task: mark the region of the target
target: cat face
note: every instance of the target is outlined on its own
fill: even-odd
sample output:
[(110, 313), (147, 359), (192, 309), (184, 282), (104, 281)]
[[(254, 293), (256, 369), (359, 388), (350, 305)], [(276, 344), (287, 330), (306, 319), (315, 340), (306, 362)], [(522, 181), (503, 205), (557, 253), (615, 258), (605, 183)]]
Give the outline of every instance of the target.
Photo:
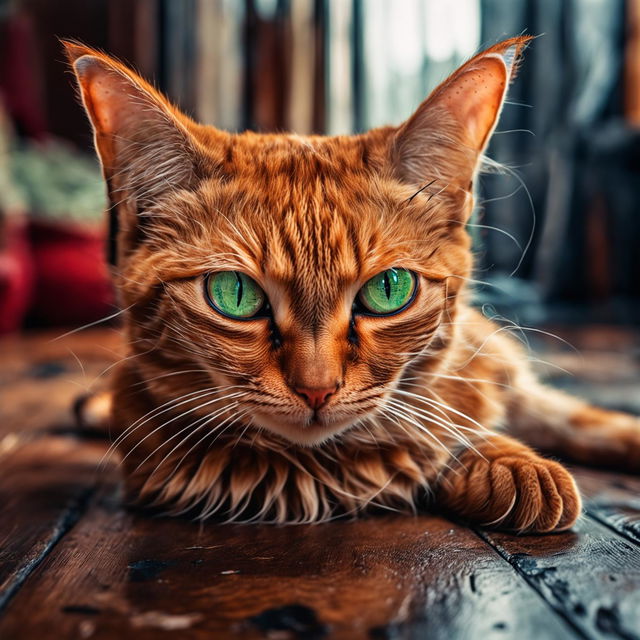
[(444, 358), (452, 327), (458, 294), (470, 270), (471, 256), (464, 226), (472, 207), (471, 184), (480, 154), (497, 119), (514, 60), (525, 40), (515, 39), (476, 57), (440, 86), (404, 126), (374, 130), (365, 135), (331, 138), (288, 135), (229, 134), (193, 123), (169, 105), (157, 92), (115, 61), (76, 45), (67, 45), (94, 128), (118, 228), (116, 283), (127, 317), (129, 340), (141, 374), (155, 394), (175, 397), (214, 388), (226, 392), (232, 412), (227, 427), (233, 428), (235, 416), (249, 416), (253, 428), (266, 429), (300, 445), (317, 445), (381, 409), (389, 392), (410, 374), (412, 363)]
[[(147, 239), (129, 260), (131, 266), (121, 286), (128, 291), (127, 279), (138, 281), (146, 274), (163, 283), (145, 306), (163, 316), (163, 334), (169, 348), (196, 355), (215, 385), (236, 385), (243, 390), (242, 407), (250, 410), (254, 423), (299, 443), (316, 444), (375, 410), (410, 362), (428, 349), (444, 317), (448, 275), (466, 273), (468, 260), (464, 231), (451, 229), (441, 208), (447, 208), (447, 196), (433, 192), (431, 218), (424, 203), (429, 194), (409, 200), (416, 190), (381, 177), (379, 167), (367, 168), (360, 157), (369, 140), (359, 139), (347, 152), (324, 141), (278, 140), (276, 149), (257, 136), (248, 150), (242, 135), (231, 140), (230, 161), (223, 169), (226, 179), (204, 180), (196, 190), (172, 195), (155, 206)], [(132, 292), (125, 304), (140, 305), (138, 292)], [(138, 322), (149, 327), (144, 314)], [(381, 305), (375, 296), (381, 288)]]

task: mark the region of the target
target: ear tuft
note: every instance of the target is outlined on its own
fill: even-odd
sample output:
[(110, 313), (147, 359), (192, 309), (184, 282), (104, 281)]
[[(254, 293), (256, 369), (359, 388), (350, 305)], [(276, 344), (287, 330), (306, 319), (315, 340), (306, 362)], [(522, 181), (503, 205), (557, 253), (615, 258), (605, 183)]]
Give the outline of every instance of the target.
[(98, 51), (87, 46), (77, 41), (62, 39), (61, 43), (64, 49), (65, 54), (69, 62), (72, 64), (79, 58), (84, 55), (99, 55)]
[(535, 37), (526, 35), (524, 36), (517, 36), (506, 40), (494, 45), (479, 55), (480, 56), (494, 53), (500, 55), (504, 61), (509, 71), (509, 81), (511, 81), (516, 77), (522, 57), (523, 52)]

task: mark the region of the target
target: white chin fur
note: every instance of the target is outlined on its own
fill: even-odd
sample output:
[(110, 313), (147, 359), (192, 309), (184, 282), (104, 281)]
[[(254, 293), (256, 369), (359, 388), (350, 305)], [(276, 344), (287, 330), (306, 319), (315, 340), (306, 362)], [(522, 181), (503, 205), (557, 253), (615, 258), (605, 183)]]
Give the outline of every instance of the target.
[(305, 425), (301, 423), (288, 422), (275, 416), (256, 414), (253, 417), (253, 424), (258, 427), (273, 433), (295, 444), (310, 447), (321, 445), (335, 435), (349, 428), (354, 423), (353, 419), (337, 421), (322, 425), (315, 424)]

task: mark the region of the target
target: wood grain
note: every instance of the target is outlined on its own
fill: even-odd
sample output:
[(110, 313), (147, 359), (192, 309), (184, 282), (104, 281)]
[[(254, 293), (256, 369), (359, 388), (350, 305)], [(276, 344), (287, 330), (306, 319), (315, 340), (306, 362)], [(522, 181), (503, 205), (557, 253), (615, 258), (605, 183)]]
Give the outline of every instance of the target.
[(585, 515), (570, 532), (542, 537), (525, 536), (519, 537), (496, 533), (481, 534), (529, 583), (574, 628), (590, 638), (609, 637), (631, 640), (640, 640), (640, 547), (621, 537), (616, 532)]
[(580, 485), (583, 494), (586, 498), (586, 509), (590, 516), (595, 519), (633, 541), (640, 544), (640, 477), (624, 475), (592, 469), (577, 468), (573, 470)]
[(84, 506), (95, 484), (96, 476), (95, 471), (99, 453), (104, 452), (104, 446), (92, 446), (61, 438), (44, 437), (26, 442), (14, 441), (14, 451), (5, 451), (0, 454), (2, 473), (0, 480), (0, 511), (2, 515), (0, 522), (0, 613), (34, 569), (80, 517)]
[(180, 629), (180, 638), (258, 638), (298, 626), (298, 634), (276, 637), (382, 638), (386, 637), (447, 638), (456, 637), (509, 638), (532, 637), (543, 623), (551, 639), (573, 636), (565, 622), (550, 615), (549, 607), (509, 565), (470, 530), (436, 517), (387, 517), (314, 526), (277, 527), (208, 525), (142, 517), (122, 511), (112, 496), (103, 496), (39, 567), (27, 587), (14, 598), (0, 623), (1, 638), (42, 638), (53, 625), (60, 637), (74, 637), (90, 628), (92, 638), (128, 637), (155, 638), (159, 629)]

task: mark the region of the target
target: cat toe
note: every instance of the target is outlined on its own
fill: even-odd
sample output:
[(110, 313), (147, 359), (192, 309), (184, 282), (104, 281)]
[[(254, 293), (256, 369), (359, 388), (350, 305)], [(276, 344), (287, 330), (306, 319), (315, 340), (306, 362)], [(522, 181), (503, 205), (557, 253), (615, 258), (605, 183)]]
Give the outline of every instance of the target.
[(531, 456), (500, 457), (494, 460), (477, 459), (472, 465), (457, 470), (456, 474), (450, 474), (443, 483), (440, 494), (442, 504), (455, 513), (483, 526), (522, 533), (543, 533), (567, 529), (575, 523), (581, 511), (581, 500), (573, 478), (561, 465), (553, 461)]

